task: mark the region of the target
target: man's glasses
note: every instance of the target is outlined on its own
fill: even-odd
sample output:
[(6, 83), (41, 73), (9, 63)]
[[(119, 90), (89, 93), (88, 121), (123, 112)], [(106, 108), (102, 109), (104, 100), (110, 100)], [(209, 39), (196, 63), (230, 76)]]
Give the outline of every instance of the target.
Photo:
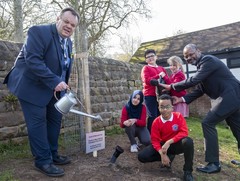
[(156, 56), (154, 55), (149, 55), (151, 56), (146, 56), (146, 59)]
[(166, 109), (167, 110), (171, 109), (173, 106), (169, 105), (165, 105), (167, 106), (160, 106), (159, 109), (164, 110)]

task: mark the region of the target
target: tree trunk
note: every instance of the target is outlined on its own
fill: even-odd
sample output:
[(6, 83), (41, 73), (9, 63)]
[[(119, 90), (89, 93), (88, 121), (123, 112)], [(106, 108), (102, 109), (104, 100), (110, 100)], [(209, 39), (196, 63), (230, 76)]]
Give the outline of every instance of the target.
[[(91, 109), (90, 92), (89, 77), (89, 73), (88, 56), (88, 47), (87, 30), (87, 26), (86, 28), (85, 24), (82, 24), (79, 29), (80, 29), (80, 45), (81, 49), (80, 51), (82, 55), (81, 60), (82, 64), (82, 68), (83, 84), (83, 94), (85, 99), (84, 100), (87, 113), (91, 114)], [(92, 131), (91, 118), (87, 117), (86, 120), (86, 126), (85, 124), (86, 133), (90, 132)]]
[(15, 32), (14, 41), (17, 42), (23, 43), (24, 42), (23, 27), (23, 22), (22, 5), (22, 0), (14, 0), (14, 22)]

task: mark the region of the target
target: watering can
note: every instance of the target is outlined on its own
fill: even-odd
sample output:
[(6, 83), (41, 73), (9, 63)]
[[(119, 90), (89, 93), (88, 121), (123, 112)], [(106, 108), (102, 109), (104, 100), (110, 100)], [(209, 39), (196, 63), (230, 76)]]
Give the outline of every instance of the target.
[(86, 116), (89, 117), (103, 121), (100, 115), (94, 116), (77, 110), (73, 109), (74, 105), (76, 105), (79, 101), (76, 96), (74, 92), (70, 91), (69, 91), (60, 99), (58, 99), (55, 94), (55, 97), (58, 101), (54, 104), (55, 108), (62, 114), (66, 114), (70, 112), (80, 115)]

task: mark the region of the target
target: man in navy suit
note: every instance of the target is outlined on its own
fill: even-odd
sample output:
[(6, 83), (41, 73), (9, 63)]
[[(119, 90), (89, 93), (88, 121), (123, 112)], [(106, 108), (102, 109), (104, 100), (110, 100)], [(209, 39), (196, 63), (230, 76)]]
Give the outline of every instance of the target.
[(75, 10), (71, 8), (65, 8), (60, 13), (55, 24), (36, 26), (29, 28), (26, 41), (21, 50), (15, 62), (13, 67), (7, 76), (4, 81), (12, 93), (18, 97), (24, 115), (27, 128), (29, 141), (32, 153), (35, 158), (35, 167), (40, 171), (49, 176), (60, 176), (64, 175), (64, 170), (54, 165), (62, 165), (70, 163), (70, 158), (58, 154), (58, 141), (61, 125), (62, 115), (58, 112), (54, 106), (57, 100), (54, 95), (54, 91), (59, 99), (69, 87), (68, 82), (73, 60), (71, 56), (72, 52), (72, 43), (69, 37), (72, 35), (79, 22), (79, 16)]
[(197, 72), (191, 77), (185, 80), (175, 84), (167, 85), (161, 84), (168, 90), (173, 89), (179, 91), (195, 86), (198, 86), (194, 90), (181, 98), (174, 97), (175, 103), (182, 102), (190, 103), (204, 94), (206, 94), (212, 99), (218, 99), (218, 103), (212, 107), (212, 109), (208, 112), (206, 116), (202, 121), (202, 125), (203, 133), (205, 140), (206, 149), (205, 150), (205, 161), (209, 163), (203, 167), (198, 167), (197, 170), (198, 171), (206, 173), (211, 173), (220, 172), (221, 168), (219, 160), (219, 149), (217, 132), (216, 127), (217, 124), (225, 119), (238, 143), (238, 151), (240, 151), (240, 81), (236, 79), (226, 65), (220, 60), (216, 57), (211, 55), (203, 55), (199, 49), (193, 44), (189, 44), (184, 47), (183, 52), (184, 57), (187, 62), (197, 67)]

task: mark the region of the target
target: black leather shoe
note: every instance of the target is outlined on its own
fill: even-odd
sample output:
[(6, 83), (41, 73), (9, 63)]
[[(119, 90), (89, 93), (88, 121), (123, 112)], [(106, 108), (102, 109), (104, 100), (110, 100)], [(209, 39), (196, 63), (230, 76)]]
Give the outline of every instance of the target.
[(171, 166), (166, 166), (161, 164), (160, 167), (160, 172), (171, 172), (172, 171)]
[(193, 181), (193, 179), (192, 172), (188, 171), (185, 171), (184, 174), (183, 181)]
[(70, 158), (66, 156), (61, 156), (59, 155), (53, 158), (53, 163), (56, 165), (65, 165), (70, 163), (71, 162)]
[(220, 165), (218, 166), (213, 163), (209, 163), (204, 167), (197, 167), (196, 170), (202, 172), (210, 174), (212, 173), (216, 173), (221, 171), (221, 166)]
[(240, 165), (240, 161), (236, 160), (231, 160), (231, 163), (236, 165)]
[(46, 165), (39, 166), (35, 165), (35, 166), (39, 171), (48, 176), (53, 177), (59, 177), (64, 175), (64, 170), (55, 166), (54, 164), (44, 164)]

